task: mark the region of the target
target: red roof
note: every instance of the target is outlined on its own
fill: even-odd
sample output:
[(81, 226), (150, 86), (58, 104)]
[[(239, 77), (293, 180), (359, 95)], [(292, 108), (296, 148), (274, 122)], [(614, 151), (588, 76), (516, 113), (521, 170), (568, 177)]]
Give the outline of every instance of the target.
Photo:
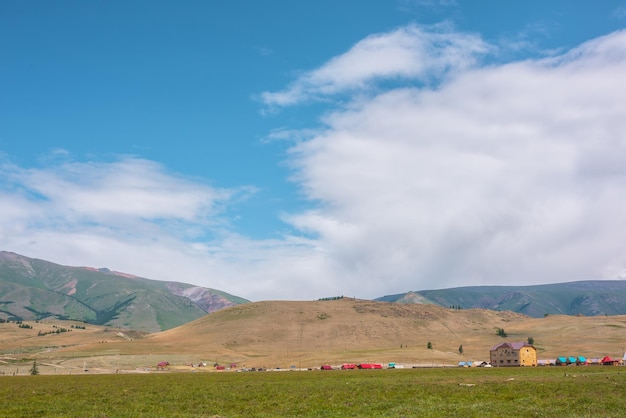
[(610, 357), (611, 356), (608, 356), (608, 355), (603, 358), (602, 357), (601, 363), (608, 363), (616, 361)]
[(382, 369), (382, 365), (380, 364), (364, 363), (362, 363), (357, 366), (361, 369)]

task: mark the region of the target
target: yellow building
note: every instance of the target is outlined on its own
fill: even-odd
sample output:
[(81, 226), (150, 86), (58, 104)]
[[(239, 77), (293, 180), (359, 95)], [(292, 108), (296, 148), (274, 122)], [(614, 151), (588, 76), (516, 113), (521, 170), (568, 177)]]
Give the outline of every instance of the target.
[(537, 352), (534, 346), (525, 342), (505, 342), (492, 347), (490, 351), (490, 361), (492, 366), (496, 367), (537, 366)]

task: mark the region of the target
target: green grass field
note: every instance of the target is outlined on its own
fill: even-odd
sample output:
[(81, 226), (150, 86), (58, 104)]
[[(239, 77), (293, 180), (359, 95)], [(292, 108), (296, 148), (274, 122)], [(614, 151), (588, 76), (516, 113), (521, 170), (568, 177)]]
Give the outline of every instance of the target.
[(67, 417), (356, 417), (486, 417), (492, 416), (563, 417), (622, 417), (626, 415), (626, 368), (594, 366), (590, 367), (568, 367), (485, 369), (432, 369), (320, 371), (173, 373), (54, 376), (0, 376), (0, 417), (62, 416)]

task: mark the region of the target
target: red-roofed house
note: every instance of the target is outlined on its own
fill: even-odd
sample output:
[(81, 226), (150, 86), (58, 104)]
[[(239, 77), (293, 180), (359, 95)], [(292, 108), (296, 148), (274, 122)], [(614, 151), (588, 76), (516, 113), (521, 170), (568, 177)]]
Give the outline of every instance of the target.
[(537, 366), (537, 353), (534, 346), (525, 342), (505, 342), (493, 346), (490, 351), (490, 362), (492, 366), (496, 367)]
[(609, 356), (607, 355), (600, 361), (602, 365), (618, 365), (620, 361), (619, 359), (613, 359)]

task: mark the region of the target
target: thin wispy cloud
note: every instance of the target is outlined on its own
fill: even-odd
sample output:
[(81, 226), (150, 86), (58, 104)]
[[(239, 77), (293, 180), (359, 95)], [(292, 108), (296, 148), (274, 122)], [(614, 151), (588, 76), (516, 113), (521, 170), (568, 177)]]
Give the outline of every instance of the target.
[(401, 10), (411, 11), (417, 8), (424, 8), (434, 10), (438, 10), (458, 6), (457, 0), (399, 0), (398, 3)]
[(122, 231), (125, 236), (135, 236), (150, 240), (150, 233), (157, 237), (163, 233), (195, 236), (200, 226), (206, 231), (220, 224), (223, 205), (248, 189), (234, 190), (220, 189), (169, 173), (158, 163), (134, 158), (124, 158), (111, 162), (66, 162), (41, 168), (23, 168), (7, 163), (1, 168), (4, 181), (3, 211), (26, 214), (17, 224), (14, 217), (2, 223), (4, 229), (38, 229), (60, 231), (92, 231), (96, 233)]
[(265, 92), (261, 94), (261, 99), (264, 104), (271, 107), (283, 107), (313, 100), (318, 100), (344, 93), (373, 88), (377, 81), (398, 79), (413, 80), (423, 83), (441, 79), (445, 74), (473, 67), (492, 48), (477, 35), (454, 32), (448, 24), (425, 28), (414, 25), (410, 25), (387, 33), (372, 35), (359, 42), (345, 53), (330, 60), (319, 68), (305, 73), (284, 90), (276, 92)]
[(617, 19), (620, 20), (626, 20), (626, 6), (619, 6), (621, 7), (617, 7), (612, 13), (612, 17)]
[(256, 49), (259, 55), (266, 57), (271, 55), (275, 52), (272, 49), (266, 46), (260, 46), (262, 47), (257, 47)]

